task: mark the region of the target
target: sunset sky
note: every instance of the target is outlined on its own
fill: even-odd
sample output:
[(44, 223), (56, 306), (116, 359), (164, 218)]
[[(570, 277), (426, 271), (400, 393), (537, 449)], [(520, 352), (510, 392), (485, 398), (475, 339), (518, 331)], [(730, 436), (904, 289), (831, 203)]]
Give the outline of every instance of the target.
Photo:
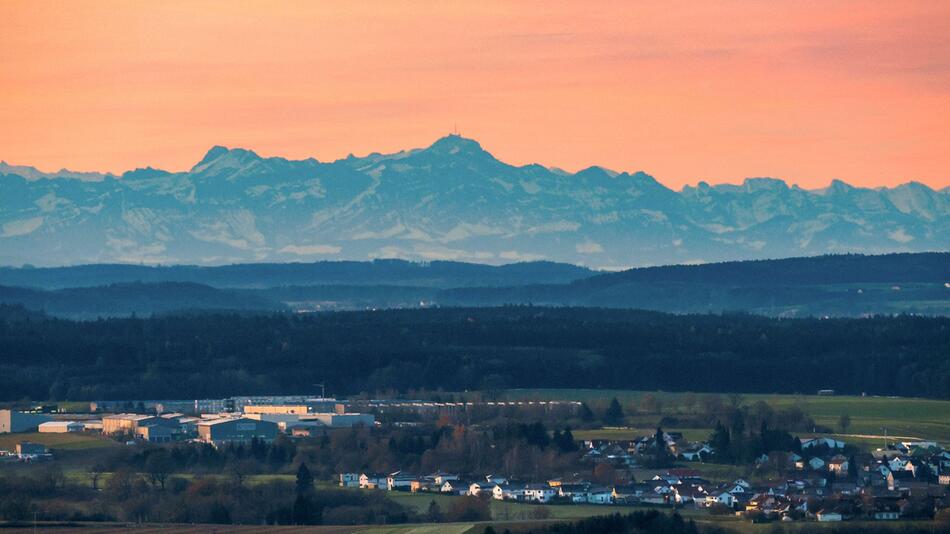
[(454, 128), (476, 140), (502, 160), (515, 164), (538, 163), (573, 170), (596, 164), (619, 170), (645, 170), (673, 189), (698, 182), (739, 182), (747, 176), (775, 176), (808, 188), (823, 187), (836, 178), (864, 186), (896, 185), (913, 179), (937, 188), (950, 185), (950, 2), (944, 0), (875, 2), (779, 1), (473, 2), (171, 2), (5, 1), (0, 3), (0, 160), (46, 169), (121, 171), (148, 165), (174, 170), (188, 169), (214, 144), (252, 148), (263, 155), (333, 160), (347, 155), (425, 146)]

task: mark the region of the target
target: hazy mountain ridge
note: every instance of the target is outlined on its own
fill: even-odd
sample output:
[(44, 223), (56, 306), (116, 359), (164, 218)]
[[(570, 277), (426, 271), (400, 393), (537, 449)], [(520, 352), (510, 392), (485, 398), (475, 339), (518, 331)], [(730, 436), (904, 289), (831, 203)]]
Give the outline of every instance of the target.
[(494, 264), (541, 259), (604, 267), (811, 255), (828, 253), (945, 250), (950, 248), (950, 193), (915, 183), (880, 189), (857, 188), (837, 181), (824, 190), (807, 191), (774, 179), (747, 179), (744, 184), (688, 187), (680, 192), (670, 190), (645, 173), (616, 173), (594, 166), (572, 174), (535, 165), (513, 166), (500, 162), (473, 140), (450, 135), (423, 149), (348, 158), (329, 163), (259, 156), (251, 150), (214, 147), (188, 172), (173, 173), (149, 168), (126, 172), (120, 177), (98, 174), (95, 182), (63, 175), (42, 176), (11, 166), (0, 167), (0, 263), (54, 265), (103, 262), (220, 264), (234, 262), (388, 258), (473, 261)]
[(655, 267), (601, 274), (571, 265), (539, 262), (494, 266), (453, 262), (414, 263), (392, 260), (272, 264), (243, 264), (215, 267), (181, 266), (90, 265), (52, 268), (0, 268), (0, 303), (17, 304), (59, 316), (85, 318), (201, 309), (314, 311), (459, 306), (535, 305), (634, 308), (680, 313), (741, 311), (774, 316), (857, 316), (906, 313), (950, 316), (950, 253), (917, 253), (874, 256), (842, 255)]
[(219, 288), (258, 288), (288, 286), (376, 286), (383, 285), (436, 288), (466, 287), (475, 286), (501, 287), (540, 283), (561, 284), (588, 277), (597, 272), (573, 265), (539, 261), (496, 266), (446, 261), (419, 263), (400, 260), (375, 260), (368, 262), (342, 261), (324, 261), (309, 263), (256, 264), (250, 263), (219, 266), (178, 265), (174, 266), (151, 266), (120, 264), (102, 264), (40, 268), (0, 267), (0, 285), (52, 289), (99, 286), (115, 284), (176, 282), (201, 284)]

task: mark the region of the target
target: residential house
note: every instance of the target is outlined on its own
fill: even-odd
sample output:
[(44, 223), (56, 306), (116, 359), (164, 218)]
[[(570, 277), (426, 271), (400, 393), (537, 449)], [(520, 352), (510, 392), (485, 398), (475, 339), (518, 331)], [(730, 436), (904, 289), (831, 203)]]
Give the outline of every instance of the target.
[(459, 476), (455, 474), (446, 473), (441, 471), (436, 472), (426, 476), (426, 478), (431, 480), (437, 484), (441, 485), (445, 482), (451, 480), (458, 480)]
[(590, 504), (610, 504), (613, 502), (612, 489), (606, 486), (592, 486), (587, 491), (586, 498), (586, 502)]
[(493, 490), (493, 487), (499, 483), (485, 482), (472, 482), (469, 486), (468, 491), (468, 495), (474, 496), (478, 496), (483, 490), (486, 491)]
[(587, 503), (589, 496), (590, 485), (585, 483), (569, 484), (562, 483), (557, 487), (558, 491), (558, 496), (562, 498), (569, 499), (575, 503)]
[(440, 492), (452, 495), (467, 495), (471, 484), (471, 482), (458, 479), (454, 480), (445, 480), (440, 487)]
[(500, 475), (496, 475), (490, 474), (485, 476), (485, 481), (489, 484), (503, 484), (508, 482), (507, 477)]
[(705, 506), (722, 505), (731, 508), (735, 507), (736, 499), (734, 495), (726, 491), (717, 491), (707, 495), (705, 502)]
[(645, 493), (653, 491), (653, 485), (644, 483), (633, 483), (635, 484), (620, 485), (614, 486), (612, 492), (612, 498), (615, 503), (629, 504), (637, 502)]
[(713, 452), (712, 447), (707, 444), (703, 444), (687, 448), (679, 452), (679, 457), (686, 461), (703, 461), (704, 456), (710, 456)]
[(828, 471), (837, 475), (846, 475), (848, 471), (849, 465), (848, 459), (842, 455), (836, 455), (828, 461), (827, 466)]
[(503, 484), (496, 484), (492, 489), (492, 497), (497, 500), (505, 500), (522, 501), (525, 497), (525, 488), (523, 484), (517, 484), (505, 483)]
[(557, 490), (546, 484), (527, 484), (524, 489), (524, 500), (532, 502), (547, 503), (557, 495)]
[(389, 474), (386, 479), (386, 486), (389, 491), (406, 490), (410, 490), (413, 482), (417, 480), (416, 476), (400, 471), (396, 471), (396, 472)]
[(359, 487), (362, 489), (375, 489), (388, 487), (387, 479), (389, 478), (386, 475), (373, 473), (361, 473), (359, 479)]

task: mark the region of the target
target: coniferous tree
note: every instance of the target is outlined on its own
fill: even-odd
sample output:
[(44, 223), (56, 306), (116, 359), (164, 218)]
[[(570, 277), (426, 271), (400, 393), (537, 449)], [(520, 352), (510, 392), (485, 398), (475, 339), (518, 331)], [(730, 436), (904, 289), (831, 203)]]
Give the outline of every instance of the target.
[(301, 463), (296, 475), (296, 492), (298, 495), (310, 493), (313, 489), (313, 484), (314, 480), (312, 475), (305, 463)]
[(623, 409), (617, 398), (613, 397), (604, 415), (604, 423), (608, 425), (615, 426), (621, 425), (623, 423), (624, 417)]

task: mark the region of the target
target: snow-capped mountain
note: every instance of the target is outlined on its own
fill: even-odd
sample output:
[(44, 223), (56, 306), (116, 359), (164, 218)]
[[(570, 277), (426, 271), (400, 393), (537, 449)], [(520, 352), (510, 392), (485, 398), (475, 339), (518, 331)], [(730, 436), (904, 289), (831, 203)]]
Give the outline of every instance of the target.
[(475, 141), (452, 134), (424, 149), (348, 158), (329, 163), (261, 157), (249, 150), (214, 147), (190, 171), (174, 173), (148, 168), (117, 175), (63, 171), (46, 175), (31, 167), (0, 166), (0, 264), (48, 265), (105, 262), (213, 264), (254, 261), (307, 261), (330, 259), (404, 258), (422, 260), (446, 259), (492, 263), (545, 259), (607, 268), (642, 265), (810, 255), (839, 252), (950, 250), (950, 192), (912, 183), (889, 189), (856, 188), (836, 180), (824, 190), (804, 190), (770, 178), (747, 179), (743, 184), (687, 187), (680, 192), (670, 190), (645, 173), (617, 173), (595, 166), (572, 174), (538, 165), (511, 166), (496, 159)]

